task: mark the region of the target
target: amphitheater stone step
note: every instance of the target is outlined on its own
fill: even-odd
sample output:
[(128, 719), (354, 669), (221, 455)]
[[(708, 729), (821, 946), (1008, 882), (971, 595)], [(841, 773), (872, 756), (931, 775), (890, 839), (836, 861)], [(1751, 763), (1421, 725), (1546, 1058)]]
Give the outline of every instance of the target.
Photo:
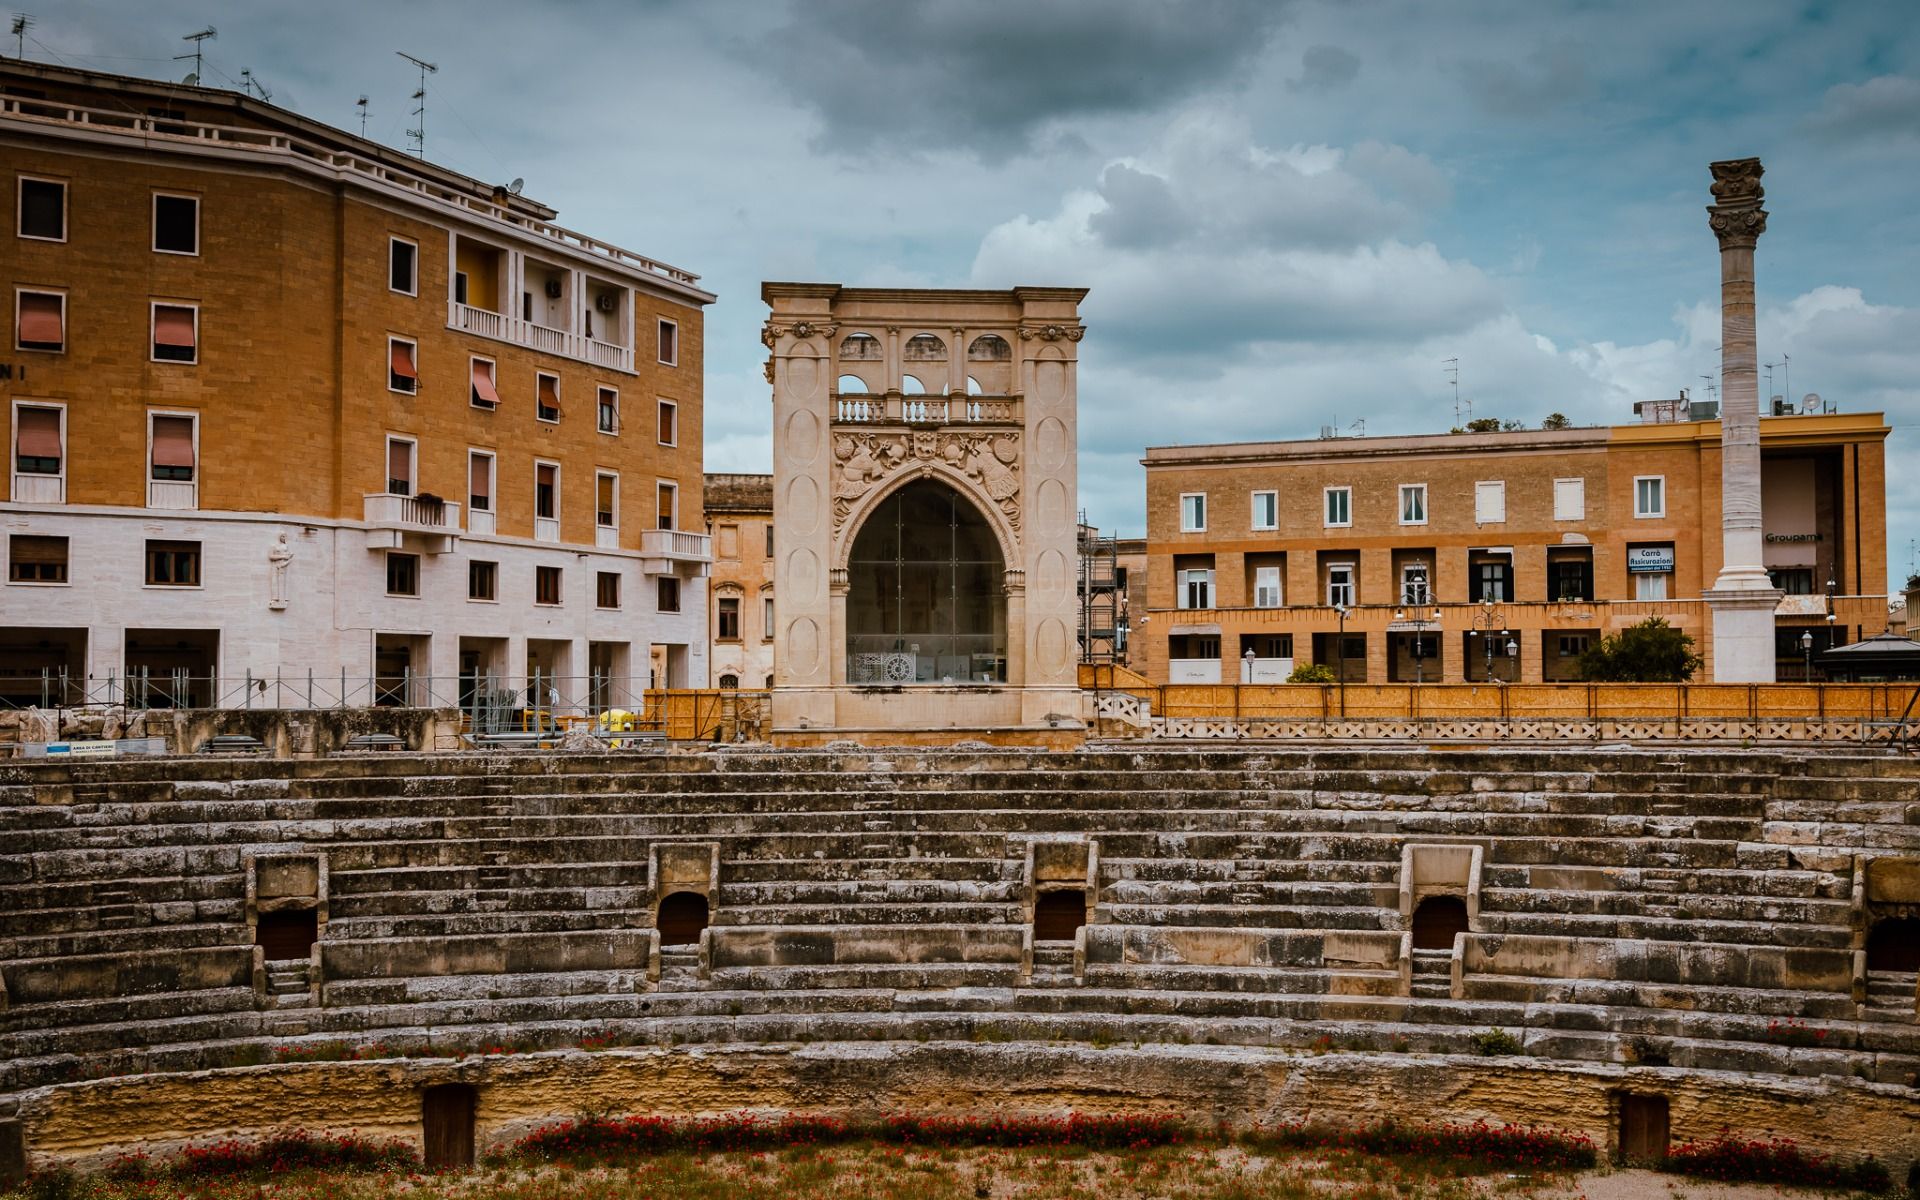
[(1037, 942), (1033, 944), (1032, 969), (1029, 979), (1029, 986), (1044, 988), (1072, 987), (1076, 984), (1074, 973), (1074, 948), (1071, 942)]
[(1411, 995), (1417, 998), (1436, 999), (1448, 999), (1451, 995), (1451, 972), (1452, 954), (1450, 950), (1413, 950), (1412, 955)]
[(662, 947), (660, 954), (660, 974), (658, 990), (664, 992), (695, 991), (703, 987), (700, 975), (700, 956), (696, 946), (677, 946), (673, 947)]
[(310, 961), (305, 959), (273, 960), (267, 963), (267, 991), (273, 1007), (279, 1009), (311, 1007)]

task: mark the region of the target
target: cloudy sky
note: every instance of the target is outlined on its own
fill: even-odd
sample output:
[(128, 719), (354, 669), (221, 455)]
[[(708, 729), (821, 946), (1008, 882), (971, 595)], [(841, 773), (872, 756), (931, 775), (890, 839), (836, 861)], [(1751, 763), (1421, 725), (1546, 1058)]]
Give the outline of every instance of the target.
[(1889, 574), (1904, 579), (1920, 518), (1920, 27), (1910, 0), (1523, 0), (1423, 3), (1416, 0), (870, 0), (417, 0), (288, 4), (65, 0), (42, 8), (26, 56), (149, 76), (180, 75), (181, 35), (213, 23), (206, 79), (219, 84), (249, 68), (289, 108), (353, 129), (356, 95), (370, 96), (369, 136), (404, 146), (414, 77), (396, 49), (436, 61), (427, 119), (429, 156), (487, 180), (522, 178), (572, 226), (698, 272), (721, 299), (708, 314), (708, 469), (771, 469), (758, 284), (764, 278), (907, 286), (1083, 285), (1081, 500), (1102, 527), (1141, 530), (1143, 445), (1315, 435), (1326, 424), (1378, 434), (1441, 431), (1455, 422), (1448, 358), (1474, 414), (1535, 422), (1557, 410), (1586, 425), (1630, 419), (1630, 403), (1718, 382), (1717, 259), (1704, 214), (1710, 159), (1761, 155), (1772, 219), (1759, 247), (1760, 348), (1778, 393), (1818, 392), (1847, 410), (1882, 409), (1890, 419)]

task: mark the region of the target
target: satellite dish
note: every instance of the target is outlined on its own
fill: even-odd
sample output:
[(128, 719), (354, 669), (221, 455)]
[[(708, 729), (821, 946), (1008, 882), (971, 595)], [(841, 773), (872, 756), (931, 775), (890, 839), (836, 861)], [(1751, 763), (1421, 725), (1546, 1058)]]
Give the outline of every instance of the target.
[(524, 178), (516, 177), (508, 186), (509, 193), (516, 196), (520, 195), (524, 186)]
[(1818, 411), (1821, 407), (1822, 399), (1818, 393), (1809, 393), (1804, 396), (1802, 403), (1802, 412), (1811, 413)]
[(197, 73), (189, 72), (182, 81), (185, 86), (198, 86), (200, 78)]

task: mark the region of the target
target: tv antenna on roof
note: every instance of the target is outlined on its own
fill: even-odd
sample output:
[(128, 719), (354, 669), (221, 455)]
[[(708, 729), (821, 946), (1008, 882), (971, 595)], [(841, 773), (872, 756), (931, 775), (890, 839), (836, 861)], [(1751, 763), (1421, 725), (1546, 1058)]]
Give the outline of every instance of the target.
[(244, 90), (251, 94), (257, 95), (262, 101), (270, 101), (272, 94), (259, 81), (249, 68), (242, 68), (241, 75)]
[(360, 135), (365, 139), (368, 114), (369, 97), (362, 93), (354, 103), (359, 110), (360, 122)]
[(26, 32), (34, 23), (34, 16), (23, 12), (16, 12), (13, 18), (11, 28), (12, 35), (16, 37), (16, 59), (24, 59), (24, 39)]
[(424, 131), (425, 121), (427, 76), (432, 73), (437, 73), (437, 65), (418, 58), (405, 52), (395, 51), (398, 55), (420, 68), (420, 83), (411, 98), (417, 102), (417, 106), (412, 112), (417, 121), (417, 127), (407, 130), (408, 136), (414, 140), (416, 156), (424, 158), (425, 135)]
[(1706, 382), (1706, 389), (1710, 401), (1717, 399), (1718, 388), (1714, 375), (1704, 374), (1699, 376), (1702, 380)]
[(174, 61), (184, 61), (191, 58), (194, 64), (194, 69), (188, 82), (198, 84), (203, 68), (203, 43), (207, 40), (217, 40), (217, 31), (214, 26), (209, 25), (201, 30), (185, 36), (181, 39), (192, 42), (194, 47), (191, 53), (175, 56)]

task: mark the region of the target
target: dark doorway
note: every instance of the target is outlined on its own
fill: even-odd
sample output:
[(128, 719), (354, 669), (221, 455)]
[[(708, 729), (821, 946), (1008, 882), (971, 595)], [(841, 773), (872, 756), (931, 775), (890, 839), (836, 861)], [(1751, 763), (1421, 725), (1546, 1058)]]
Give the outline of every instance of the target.
[(697, 943), (703, 930), (708, 926), (710, 913), (708, 900), (703, 894), (685, 891), (668, 894), (660, 903), (657, 921), (661, 944), (665, 946), (677, 946)]
[(260, 913), (257, 920), (255, 944), (263, 949), (265, 958), (270, 961), (282, 960), (307, 959), (318, 937), (317, 909), (296, 910)]
[(1440, 895), (1428, 897), (1420, 902), (1413, 913), (1412, 926), (1412, 947), (1417, 950), (1452, 950), (1456, 935), (1468, 931), (1468, 917), (1466, 905), (1459, 896)]
[(425, 1164), (429, 1169), (470, 1167), (474, 1164), (476, 1092), (472, 1085), (446, 1084), (425, 1088), (422, 1099), (422, 1112)]
[(1073, 941), (1079, 929), (1086, 923), (1087, 909), (1084, 889), (1058, 889), (1041, 892), (1036, 896), (1034, 910), (1034, 941)]
[(1920, 918), (1902, 917), (1881, 919), (1873, 924), (1866, 943), (1867, 970), (1908, 973), (1920, 972)]
[(1668, 1099), (1664, 1096), (1624, 1094), (1620, 1097), (1620, 1123), (1619, 1142), (1621, 1157), (1628, 1162), (1654, 1162), (1666, 1157), (1670, 1135)]

